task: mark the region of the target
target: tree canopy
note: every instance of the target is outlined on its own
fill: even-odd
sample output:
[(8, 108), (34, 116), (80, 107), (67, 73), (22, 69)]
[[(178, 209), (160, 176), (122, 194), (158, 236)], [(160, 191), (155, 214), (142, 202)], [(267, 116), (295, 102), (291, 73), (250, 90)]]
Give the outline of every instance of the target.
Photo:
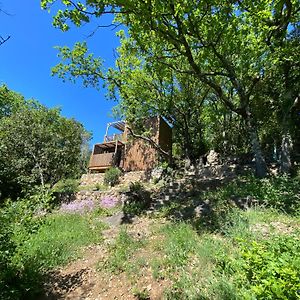
[(18, 196), (37, 185), (53, 184), (63, 178), (72, 177), (77, 177), (85, 166), (83, 161), (86, 161), (83, 151), (83, 147), (89, 138), (89, 134), (85, 130), (81, 124), (74, 120), (65, 118), (60, 115), (59, 109), (48, 109), (34, 100), (26, 101), (22, 96), (11, 91), (5, 86), (0, 88), (1, 101), (0, 105), (2, 116), (0, 119), (0, 190), (3, 197), (9, 196), (14, 197)]
[[(100, 59), (88, 54), (87, 44), (77, 43), (72, 51), (65, 47), (59, 48), (63, 62), (54, 68), (54, 72), (63, 78), (72, 77), (82, 77), (85, 84), (97, 87), (101, 78), (117, 89), (123, 111), (139, 119), (141, 113), (146, 114), (158, 112), (164, 115), (168, 106), (168, 116), (181, 103), (192, 109), (198, 107), (204, 93), (206, 97), (202, 104), (222, 105), (227, 113), (235, 117), (230, 120), (238, 120), (246, 130), (249, 143), (255, 158), (257, 175), (263, 177), (266, 173), (263, 139), (267, 132), (268, 140), (272, 133), (267, 129), (270, 124), (259, 109), (273, 103), (268, 114), (277, 125), (281, 143), (281, 156), (288, 170), (290, 166), (289, 158), (292, 147), (291, 135), (290, 114), (297, 107), (299, 100), (299, 86), (292, 83), (297, 81), (299, 69), (299, 60), (295, 55), (299, 46), (298, 32), (299, 28), (300, 4), (297, 0), (275, 1), (186, 1), (86, 1), (85, 2), (61, 1), (62, 7), (55, 16), (53, 24), (64, 31), (69, 30), (72, 23), (78, 26), (107, 14), (115, 14), (114, 23), (126, 26), (126, 30), (120, 30), (121, 45), (116, 68), (105, 73), (102, 69)], [(41, 0), (42, 8), (51, 8), (54, 0)], [(195, 124), (192, 136), (201, 131), (201, 125)], [(196, 135), (196, 139), (202, 141), (203, 137)], [(192, 85), (198, 89), (195, 95)], [(272, 92), (272, 81), (276, 87)], [(186, 141), (181, 138), (181, 146)]]

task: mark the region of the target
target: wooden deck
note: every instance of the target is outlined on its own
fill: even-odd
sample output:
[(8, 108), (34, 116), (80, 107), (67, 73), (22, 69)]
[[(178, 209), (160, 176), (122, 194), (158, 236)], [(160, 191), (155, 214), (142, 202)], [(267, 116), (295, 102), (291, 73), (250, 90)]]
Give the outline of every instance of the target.
[(114, 153), (105, 153), (101, 154), (93, 154), (90, 159), (89, 165), (89, 169), (96, 169), (94, 170), (101, 169), (105, 169), (113, 165), (114, 157)]

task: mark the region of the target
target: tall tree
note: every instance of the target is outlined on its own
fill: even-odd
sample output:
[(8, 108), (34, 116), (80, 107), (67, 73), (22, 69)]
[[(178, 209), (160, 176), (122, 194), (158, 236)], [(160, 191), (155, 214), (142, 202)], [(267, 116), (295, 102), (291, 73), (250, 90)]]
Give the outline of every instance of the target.
[(71, 177), (77, 177), (80, 173), (81, 161), (86, 158), (82, 158), (82, 146), (86, 140), (87, 134), (82, 125), (74, 120), (61, 117), (59, 109), (49, 109), (34, 101), (26, 101), (17, 111), (0, 119), (0, 193), (2, 198), (9, 196), (14, 197), (21, 195), (22, 191), (30, 190), (35, 185), (53, 184), (62, 178)]
[[(149, 66), (154, 67), (164, 65), (179, 73), (188, 74), (210, 88), (221, 102), (244, 119), (247, 125), (256, 162), (256, 174), (262, 178), (266, 173), (266, 167), (257, 132), (257, 121), (252, 104), (256, 86), (262, 79), (271, 62), (271, 45), (273, 41), (286, 36), (290, 28), (297, 26), (299, 20), (300, 4), (297, 0), (275, 1), (228, 1), (218, 0), (201, 2), (197, 1), (152, 1), (133, 0), (129, 1), (88, 1), (84, 4), (71, 1), (62, 1), (65, 9), (59, 11), (54, 20), (54, 25), (68, 31), (70, 25), (70, 21), (79, 26), (84, 22), (89, 22), (92, 18), (111, 13), (116, 15), (115, 22), (126, 25), (128, 34), (135, 44), (135, 49), (144, 54), (146, 62)], [(42, 6), (46, 8), (55, 1), (51, 0), (42, 0)], [(184, 61), (183, 68), (177, 64), (178, 60)]]

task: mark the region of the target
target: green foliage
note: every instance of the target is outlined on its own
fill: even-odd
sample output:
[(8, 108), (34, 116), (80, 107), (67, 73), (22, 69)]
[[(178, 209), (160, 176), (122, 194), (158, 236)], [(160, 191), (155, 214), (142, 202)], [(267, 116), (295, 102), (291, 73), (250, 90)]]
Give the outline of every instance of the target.
[(122, 175), (122, 171), (120, 169), (113, 167), (112, 167), (107, 170), (106, 171), (104, 177), (104, 182), (105, 184), (110, 186), (114, 186), (118, 183), (119, 183), (120, 176)]
[(38, 196), (14, 202), (7, 201), (0, 209), (0, 219), (1, 223), (0, 232), (0, 266), (1, 264), (0, 273), (0, 299), (18, 299), (23, 288), (23, 281), (22, 280), (19, 267), (15, 260), (15, 256), (18, 250), (18, 247), (32, 235), (37, 232), (44, 221), (43, 216), (38, 214), (38, 212), (43, 206), (45, 199), (42, 199), (40, 204), (38, 200)]
[(133, 291), (133, 295), (135, 296), (137, 300), (149, 300), (150, 298), (149, 291), (146, 289), (137, 289), (136, 287)]
[(199, 236), (193, 227), (185, 223), (177, 223), (163, 226), (160, 232), (162, 236), (159, 241), (160, 245), (159, 254), (153, 261), (152, 265), (159, 269), (154, 269), (155, 275), (161, 278), (168, 278), (172, 281), (172, 285), (165, 290), (165, 299), (236, 299), (234, 290), (229, 282), (226, 282), (218, 273), (218, 282), (214, 276), (215, 269), (214, 265), (216, 257), (229, 254), (229, 248), (224, 241), (218, 239), (213, 236), (204, 234)]
[(79, 180), (75, 179), (62, 179), (53, 186), (52, 191), (58, 193), (63, 193), (72, 194), (76, 192), (77, 192), (79, 184)]
[(224, 257), (224, 261), (220, 262), (221, 272), (225, 271), (228, 275), (232, 276), (241, 299), (298, 299), (300, 295), (299, 293), (300, 283), (300, 263), (299, 258), (300, 252), (299, 239), (295, 236), (275, 236), (268, 240), (255, 241), (251, 240), (240, 240), (238, 243), (240, 250), (235, 257), (228, 258)]
[(191, 226), (184, 223), (176, 225), (177, 224), (166, 226), (164, 229), (164, 233), (166, 237), (164, 244), (165, 252), (167, 256), (166, 263), (171, 267), (171, 272), (176, 270), (187, 264), (190, 255), (195, 252), (198, 238), (195, 231), (191, 227)]
[[(299, 216), (300, 199), (298, 195), (300, 191), (298, 179), (285, 176), (277, 177), (273, 177), (262, 179), (258, 179), (253, 176), (245, 176), (237, 179), (214, 191), (209, 191), (201, 193), (201, 198), (205, 200), (209, 205), (209, 213), (205, 213), (199, 218), (195, 218), (192, 222), (197, 229), (201, 231), (208, 231), (218, 232), (227, 235), (231, 235), (247, 233), (249, 225), (248, 220), (241, 215), (240, 210), (250, 207), (263, 207), (286, 213), (292, 215)], [(161, 213), (166, 215), (174, 213), (174, 211), (182, 209), (179, 204), (174, 203), (168, 207), (162, 208)]]
[(299, 194), (299, 181), (297, 178), (293, 178), (286, 176), (265, 178), (265, 179), (260, 180), (252, 176), (242, 177), (238, 180), (229, 184), (218, 192), (218, 197), (219, 197), (225, 200), (240, 200), (252, 202), (269, 207), (275, 208), (291, 214), (298, 214), (299, 210), (300, 200), (298, 196)]
[(93, 243), (100, 242), (102, 238), (101, 229), (103, 229), (103, 225), (99, 222), (93, 221), (87, 216), (81, 216), (77, 214), (54, 214), (46, 219), (44, 224), (38, 230), (37, 234), (33, 235), (18, 249), (18, 253), (19, 253), (26, 257), (22, 259), (24, 264), (25, 264), (34, 262), (35, 266), (40, 269), (49, 269), (67, 263), (70, 259), (74, 259), (78, 254), (78, 249), (83, 246)]
[(94, 58), (92, 54), (87, 54), (88, 50), (86, 43), (81, 43), (79, 42), (74, 45), (74, 47), (71, 51), (69, 47), (56, 47), (59, 51), (59, 56), (62, 62), (55, 66), (52, 70), (52, 75), (56, 75), (64, 81), (68, 79), (74, 83), (78, 78), (83, 78), (83, 82), (84, 86), (88, 86), (92, 85), (94, 87), (99, 88), (99, 79), (104, 77), (101, 70), (102, 64), (102, 60), (98, 58)]
[(82, 151), (87, 140), (87, 133), (81, 124), (72, 119), (68, 119), (61, 116), (59, 109), (49, 109), (33, 101), (27, 101), (13, 113), (8, 116), (4, 117), (0, 120), (0, 187), (2, 194), (2, 198), (10, 196), (15, 198), (26, 193), (31, 186), (38, 185), (53, 184), (63, 178), (73, 178), (79, 176), (83, 166), (82, 162), (85, 158)]
[(4, 117), (7, 117), (11, 115), (17, 111), (20, 107), (24, 106), (25, 100), (23, 96), (19, 94), (8, 89), (9, 88), (5, 85), (1, 85), (3, 86), (0, 86), (0, 119)]
[(132, 215), (139, 215), (146, 211), (145, 210), (149, 208), (151, 203), (151, 197), (150, 192), (146, 190), (143, 184), (139, 182), (130, 183), (129, 190), (127, 193), (127, 199), (125, 203), (124, 204), (123, 210), (125, 214)]
[(105, 261), (103, 266), (99, 264), (99, 269), (103, 267), (108, 270), (116, 274), (124, 272), (130, 273), (134, 268), (133, 264), (130, 261), (136, 251), (143, 246), (143, 240), (136, 240), (125, 230), (127, 229), (122, 228), (114, 243), (111, 245), (109, 258)]
[(45, 273), (50, 269), (59, 265), (67, 263), (71, 259), (78, 256), (81, 245), (82, 246), (101, 241), (101, 231), (103, 226), (99, 221), (90, 219), (88, 215), (83, 216), (70, 214), (64, 215), (59, 214), (47, 215), (43, 212), (49, 208), (49, 202), (51, 205), (52, 197), (44, 191), (33, 195), (27, 199), (11, 202), (7, 202), (0, 210), (0, 219), (1, 223), (0, 232), (0, 299), (18, 299), (26, 297), (31, 298), (39, 291), (45, 278)]
[[(206, 233), (198, 235), (192, 226), (184, 223), (164, 225), (159, 233), (163, 235), (159, 237), (159, 247), (155, 248), (157, 252), (151, 264), (155, 278), (169, 278), (172, 282), (172, 286), (165, 291), (166, 299), (261, 299), (299, 299), (300, 278), (299, 257), (300, 246), (297, 227), (292, 234), (281, 233), (262, 237), (261, 233), (255, 234), (249, 226), (244, 226), (244, 221), (248, 224), (254, 222), (252, 225), (256, 225), (259, 220), (252, 215), (258, 212), (250, 210), (237, 213), (231, 216), (231, 224), (225, 236)], [(271, 213), (267, 210), (262, 212), (261, 219), (267, 224), (279, 218), (278, 214)], [(283, 215), (288, 222), (292, 220)]]
[[(104, 72), (101, 59), (89, 54), (87, 44), (77, 42), (72, 50), (66, 47), (59, 47), (62, 62), (55, 67), (53, 73), (64, 79), (69, 78), (73, 80), (81, 77), (85, 86), (89, 85), (97, 88), (103, 79), (108, 86), (109, 96), (118, 99), (119, 105), (115, 111), (125, 117), (131, 124), (142, 123), (143, 118), (161, 114), (173, 125), (174, 139), (176, 145), (175, 154), (187, 157), (194, 161), (206, 152), (208, 146), (218, 150), (226, 155), (251, 151), (255, 154), (257, 175), (262, 177), (266, 175), (262, 149), (271, 156), (274, 147), (278, 148), (288, 135), (295, 143), (299, 138), (299, 64), (297, 54), (299, 50), (299, 1), (295, 0), (287, 1), (229, 1), (179, 1), (164, 3), (158, 1), (148, 2), (130, 0), (124, 3), (119, 1), (86, 1), (80, 2), (64, 1), (54, 18), (53, 25), (64, 31), (68, 30), (72, 24), (79, 26), (110, 14), (117, 12), (112, 24), (124, 24), (127, 30), (120, 30), (117, 34), (121, 42), (118, 52), (116, 67)], [(53, 9), (53, 0), (43, 0), (40, 5), (45, 9)], [(281, 155), (282, 163), (286, 155)], [(287, 154), (289, 160), (290, 148)]]

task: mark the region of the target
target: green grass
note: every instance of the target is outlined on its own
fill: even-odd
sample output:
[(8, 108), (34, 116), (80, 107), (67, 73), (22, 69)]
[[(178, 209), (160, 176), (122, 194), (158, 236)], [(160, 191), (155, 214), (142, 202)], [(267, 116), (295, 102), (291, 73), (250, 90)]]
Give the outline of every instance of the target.
[(120, 273), (125, 272), (130, 275), (138, 271), (136, 267), (145, 263), (142, 259), (138, 265), (136, 259), (134, 262), (130, 260), (136, 253), (138, 250), (144, 246), (144, 240), (136, 240), (127, 232), (126, 227), (121, 229), (116, 239), (113, 244), (109, 248), (110, 254), (106, 261), (98, 263), (98, 269), (100, 270), (104, 269), (115, 274), (119, 274)]
[[(229, 299), (300, 299), (299, 291), (300, 265), (300, 246), (299, 237), (300, 219), (295, 204), (297, 202), (296, 185), (294, 181), (290, 182), (285, 178), (281, 179), (268, 179), (263, 182), (258, 182), (254, 179), (241, 178), (237, 181), (246, 180), (245, 184), (241, 186), (234, 182), (216, 191), (202, 193), (212, 204), (212, 213), (197, 222), (193, 219), (184, 222), (172, 221), (160, 226), (161, 217), (167, 217), (172, 211), (181, 209), (181, 203), (177, 202), (161, 210), (156, 216), (157, 221), (152, 231), (152, 238), (142, 244), (132, 238), (126, 231), (122, 231), (116, 241), (109, 249), (110, 253), (105, 263), (106, 270), (119, 274), (123, 272), (137, 276), (133, 282), (137, 282), (143, 268), (147, 265), (152, 273), (152, 279), (156, 281), (166, 280), (172, 283), (165, 291), (163, 299), (214, 299), (218, 300)], [(234, 196), (243, 197), (248, 194), (258, 200), (258, 204), (250, 209), (242, 210), (236, 207), (230, 199)], [(249, 183), (255, 181), (254, 187)], [(143, 261), (143, 267), (138, 261)], [(285, 189), (283, 182), (287, 185)]]
[[(234, 211), (230, 216), (230, 221), (221, 234), (206, 232), (198, 234), (193, 226), (185, 223), (180, 223), (168, 225), (162, 228), (163, 240), (160, 250), (160, 261), (156, 258), (152, 261), (153, 275), (155, 279), (168, 278), (172, 281), (172, 285), (165, 293), (165, 299), (299, 299), (300, 279), (300, 246), (298, 225), (300, 220), (295, 217), (290, 217), (273, 210), (256, 208), (245, 211)], [(273, 230), (266, 237), (260, 232), (253, 232), (251, 226), (260, 222), (266, 224), (279, 221), (294, 227), (293, 233), (289, 233)]]
[[(211, 205), (211, 212), (205, 216), (189, 218), (184, 222), (170, 217), (175, 213), (189, 206), (193, 207), (194, 198), (184, 199), (162, 208), (156, 216), (156, 222), (150, 229), (151, 234), (146, 238), (139, 238), (130, 233), (130, 227), (122, 226), (118, 236), (108, 247), (108, 255), (97, 267), (109, 275), (120, 276), (125, 273), (132, 287), (132, 292), (137, 299), (146, 299), (150, 296), (144, 286), (138, 283), (147, 274), (154, 281), (164, 281), (168, 282), (163, 299), (220, 299), (300, 299), (300, 248), (299, 187), (297, 179), (284, 177), (259, 180), (252, 177), (242, 177), (215, 191), (207, 191), (193, 196), (208, 200)], [(86, 215), (53, 213), (43, 216), (37, 214), (35, 204), (31, 200), (11, 204), (1, 210), (0, 218), (3, 225), (0, 229), (0, 298), (6, 299), (34, 298), (38, 291), (47, 273), (57, 267), (65, 265), (71, 260), (80, 257), (82, 248), (87, 245), (101, 242), (104, 225), (99, 220), (99, 216), (109, 215), (115, 211), (100, 209)], [(242, 210), (237, 208), (231, 200), (248, 197), (256, 200), (256, 205), (250, 209)], [(143, 190), (136, 186), (135, 193)], [(133, 203), (140, 201), (140, 196)]]
[(38, 232), (30, 237), (25, 243), (18, 248), (18, 254), (25, 256), (26, 260), (35, 263), (39, 268), (49, 269), (60, 265), (64, 265), (72, 259), (76, 258), (80, 253), (80, 248), (89, 244), (101, 242), (102, 238), (101, 232), (104, 227), (100, 222), (96, 222), (87, 215), (83, 216), (76, 214), (55, 214), (48, 217), (44, 224), (40, 228)]
[[(7, 261), (8, 271), (4, 275), (3, 281), (0, 280), (0, 293), (1, 299), (33, 299), (41, 290), (42, 284), (45, 279), (48, 272), (59, 266), (63, 266), (71, 260), (75, 259), (81, 256), (81, 251), (82, 247), (102, 241), (102, 232), (104, 225), (89, 215), (69, 214), (56, 214), (47, 215), (36, 230), (30, 231), (26, 228), (29, 222), (15, 224), (10, 240), (14, 246), (9, 249), (11, 255)], [(34, 224), (34, 219), (31, 223)]]

